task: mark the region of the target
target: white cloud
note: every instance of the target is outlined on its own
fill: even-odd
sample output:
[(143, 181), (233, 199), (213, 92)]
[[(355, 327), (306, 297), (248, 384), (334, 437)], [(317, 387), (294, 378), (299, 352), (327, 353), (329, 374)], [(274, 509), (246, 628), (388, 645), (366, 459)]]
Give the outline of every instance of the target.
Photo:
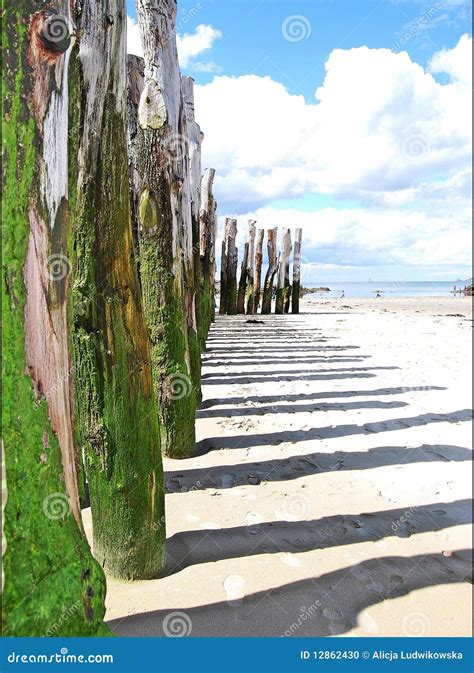
[(213, 46), (216, 40), (222, 38), (222, 33), (210, 25), (201, 24), (196, 27), (195, 33), (190, 34), (178, 35), (177, 40), (178, 50), (181, 67), (185, 68), (192, 67), (195, 58), (200, 55), (209, 51)]
[(134, 19), (127, 15), (127, 53), (142, 57), (143, 57), (143, 50), (141, 42), (138, 23)]
[[(203, 72), (220, 72), (220, 67), (212, 61), (204, 61), (196, 60), (198, 56), (205, 54), (211, 50), (215, 42), (222, 37), (222, 33), (210, 25), (201, 24), (196, 27), (195, 32), (182, 35), (177, 34), (177, 43), (179, 59), (181, 68)], [(137, 55), (143, 57), (143, 50), (141, 42), (138, 23), (132, 18), (127, 15), (127, 53)]]
[[(314, 212), (303, 212), (290, 208), (282, 210), (267, 206), (244, 214), (234, 215), (239, 221), (238, 242), (241, 250), (246, 233), (246, 223), (249, 218), (257, 220), (257, 226), (265, 228), (301, 227), (303, 231), (303, 260), (306, 266), (305, 275), (307, 280), (317, 280), (317, 271), (327, 271), (330, 265), (334, 270), (383, 266), (389, 269), (395, 267), (413, 267), (418, 270), (424, 267), (434, 269), (437, 273), (446, 268), (469, 271), (472, 240), (470, 225), (470, 209), (465, 207), (453, 212), (448, 211), (434, 214), (420, 208), (409, 212), (398, 208), (384, 210), (361, 208), (346, 209), (324, 208)], [(223, 220), (221, 216), (219, 225), (222, 231)]]
[(472, 79), (472, 39), (465, 33), (460, 39), (457, 45), (451, 50), (444, 49), (434, 54), (429, 63), (429, 70), (433, 73), (446, 73), (454, 80), (470, 83)]
[[(387, 49), (335, 49), (328, 57), (324, 82), (315, 92), (316, 103), (309, 103), (301, 96), (290, 94), (283, 85), (266, 76), (215, 77), (210, 84), (196, 87), (196, 114), (205, 134), (203, 164), (217, 168), (216, 191), (221, 216), (255, 217), (263, 226), (295, 226), (300, 223), (317, 251), (324, 244), (328, 262), (383, 263), (422, 265), (453, 263), (468, 264), (471, 118), (470, 88), (467, 53), (472, 41), (465, 35), (453, 49), (435, 53), (427, 70), (412, 60), (407, 52), (394, 53)], [(310, 214), (298, 210), (298, 199), (324, 194), (341, 203), (340, 209), (318, 210)], [(271, 207), (274, 200), (295, 198), (295, 208), (286, 212)], [(451, 82), (441, 85), (430, 72), (448, 72)], [(347, 199), (360, 207), (342, 208)]]
[[(362, 48), (348, 50), (333, 50), (326, 64), (326, 75), (323, 85), (316, 90), (317, 104), (307, 104), (302, 96), (291, 95), (284, 86), (267, 76), (216, 77), (211, 84), (196, 87), (196, 110), (206, 136), (204, 151), (206, 163), (217, 168), (221, 199), (268, 202), (272, 199), (310, 192), (360, 197), (365, 193), (404, 190), (415, 187), (419, 182), (451, 176), (466, 166), (470, 155), (470, 94), (466, 76), (461, 71), (460, 59), (447, 53), (442, 59), (451, 59), (448, 65), (453, 73), (455, 66), (458, 79), (447, 85), (440, 84), (405, 52), (396, 54), (386, 49)], [(222, 114), (222, 101), (232, 101)], [(434, 56), (432, 68), (438, 62)]]

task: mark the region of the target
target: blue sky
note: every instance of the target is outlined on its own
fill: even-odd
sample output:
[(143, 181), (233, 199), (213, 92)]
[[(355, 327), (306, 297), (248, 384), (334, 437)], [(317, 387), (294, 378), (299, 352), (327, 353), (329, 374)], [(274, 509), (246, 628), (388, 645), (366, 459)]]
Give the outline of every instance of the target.
[[(203, 163), (217, 168), (216, 188), (221, 222), (225, 216), (237, 216), (243, 237), (248, 217), (254, 217), (264, 226), (302, 226), (311, 279), (316, 281), (376, 278), (383, 280), (453, 279), (470, 276), (468, 199), (470, 186), (468, 137), (462, 129), (471, 118), (466, 95), (470, 88), (464, 63), (470, 43), (471, 8), (466, 0), (224, 0), (180, 0), (177, 21), (181, 70), (196, 80), (196, 117), (204, 132)], [(136, 16), (133, 2), (127, 2), (127, 13), (133, 20)], [(131, 30), (128, 45), (138, 38)]]

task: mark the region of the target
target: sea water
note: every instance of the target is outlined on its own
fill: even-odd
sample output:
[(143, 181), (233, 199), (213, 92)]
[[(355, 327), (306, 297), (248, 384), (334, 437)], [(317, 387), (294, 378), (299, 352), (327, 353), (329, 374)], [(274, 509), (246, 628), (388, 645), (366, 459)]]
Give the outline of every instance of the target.
[[(352, 298), (374, 298), (379, 294), (383, 297), (418, 297), (441, 296), (454, 296), (453, 293), (455, 283), (451, 281), (446, 281), (380, 282), (375, 281), (367, 282), (352, 282), (305, 283), (301, 283), (306, 287), (310, 288), (315, 287), (326, 287), (330, 288), (330, 292), (317, 292), (317, 296), (329, 298), (340, 297), (344, 291), (345, 297)], [(457, 290), (464, 288), (465, 282), (455, 284)]]

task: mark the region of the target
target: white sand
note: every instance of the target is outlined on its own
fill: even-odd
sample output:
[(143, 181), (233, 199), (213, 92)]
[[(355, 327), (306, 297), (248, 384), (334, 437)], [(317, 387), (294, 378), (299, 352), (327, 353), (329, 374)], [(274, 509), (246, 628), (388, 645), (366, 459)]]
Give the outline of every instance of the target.
[(322, 300), (305, 298), (300, 316), (255, 316), (264, 324), (249, 324), (246, 317), (220, 317), (211, 331), (203, 372), (204, 403), (198, 414), (198, 457), (181, 461), (166, 459), (169, 575), (157, 580), (128, 584), (108, 579), (107, 619), (117, 635), (163, 635), (163, 622), (194, 636), (313, 635), (398, 636), (403, 635), (462, 636), (471, 634), (471, 597), (469, 575), (471, 468), (471, 389), (470, 368), (471, 308), (469, 298)]

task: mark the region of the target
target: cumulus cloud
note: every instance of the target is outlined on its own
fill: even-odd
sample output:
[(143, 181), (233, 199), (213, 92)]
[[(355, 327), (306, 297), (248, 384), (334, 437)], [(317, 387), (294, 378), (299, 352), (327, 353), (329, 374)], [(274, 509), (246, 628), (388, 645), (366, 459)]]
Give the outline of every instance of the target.
[[(388, 191), (407, 190), (424, 181), (450, 177), (468, 165), (470, 154), (470, 96), (468, 78), (460, 53), (469, 39), (463, 37), (455, 49), (434, 56), (430, 67), (448, 69), (454, 80), (448, 84), (440, 84), (405, 52), (394, 53), (387, 49), (371, 49), (364, 47), (348, 50), (334, 49), (326, 63), (326, 75), (323, 85), (315, 91), (316, 103), (307, 103), (303, 97), (290, 94), (283, 85), (266, 76), (215, 77), (210, 84), (196, 87), (196, 109), (206, 135), (204, 150), (206, 163), (217, 168), (220, 199), (226, 202), (240, 201), (261, 206), (278, 197), (297, 196), (308, 192), (358, 197)], [(222, 115), (222, 100), (232, 102)]]
[[(205, 61), (201, 61), (197, 57), (207, 54), (212, 48), (215, 42), (222, 37), (222, 33), (211, 25), (201, 24), (196, 27), (194, 33), (188, 33), (181, 35), (177, 34), (177, 43), (180, 66), (184, 69), (193, 70), (201, 72), (210, 72), (215, 73), (220, 72), (220, 67), (211, 60)], [(138, 22), (127, 15), (127, 53), (143, 56), (143, 49), (141, 43)]]
[[(473, 43), (466, 34), (455, 47), (434, 54), (427, 69), (412, 60), (408, 53), (362, 47), (348, 50), (336, 49), (328, 57), (324, 82), (315, 92), (315, 102), (308, 102), (301, 96), (290, 94), (283, 85), (266, 76), (215, 77), (210, 84), (196, 87), (196, 113), (205, 134), (204, 163), (218, 169), (215, 184), (221, 215), (253, 217), (263, 226), (303, 226), (306, 236), (321, 263), (357, 264), (382, 263), (422, 265), (451, 263), (468, 264), (470, 233), (469, 219), (471, 118), (469, 59), (465, 56)], [(311, 195), (328, 197), (339, 204), (337, 208), (318, 210), (310, 214), (301, 211), (298, 204)], [(296, 207), (284, 210), (273, 207), (275, 200), (294, 201)], [(443, 84), (435, 80), (433, 73), (447, 73), (451, 81)], [(232, 101), (223, 114), (222, 101)]]
[(201, 24), (196, 27), (195, 32), (190, 34), (178, 35), (177, 40), (178, 50), (181, 68), (187, 68), (193, 65), (197, 56), (207, 52), (212, 48), (216, 40), (221, 39), (223, 33), (210, 25)]
[(127, 16), (127, 53), (142, 57), (143, 57), (143, 50), (140, 37), (138, 22), (129, 16)]
[(457, 45), (452, 50), (444, 49), (434, 54), (429, 63), (429, 70), (433, 73), (445, 73), (449, 75), (453, 81), (461, 81), (469, 84), (472, 79), (472, 39), (465, 33), (460, 39)]

